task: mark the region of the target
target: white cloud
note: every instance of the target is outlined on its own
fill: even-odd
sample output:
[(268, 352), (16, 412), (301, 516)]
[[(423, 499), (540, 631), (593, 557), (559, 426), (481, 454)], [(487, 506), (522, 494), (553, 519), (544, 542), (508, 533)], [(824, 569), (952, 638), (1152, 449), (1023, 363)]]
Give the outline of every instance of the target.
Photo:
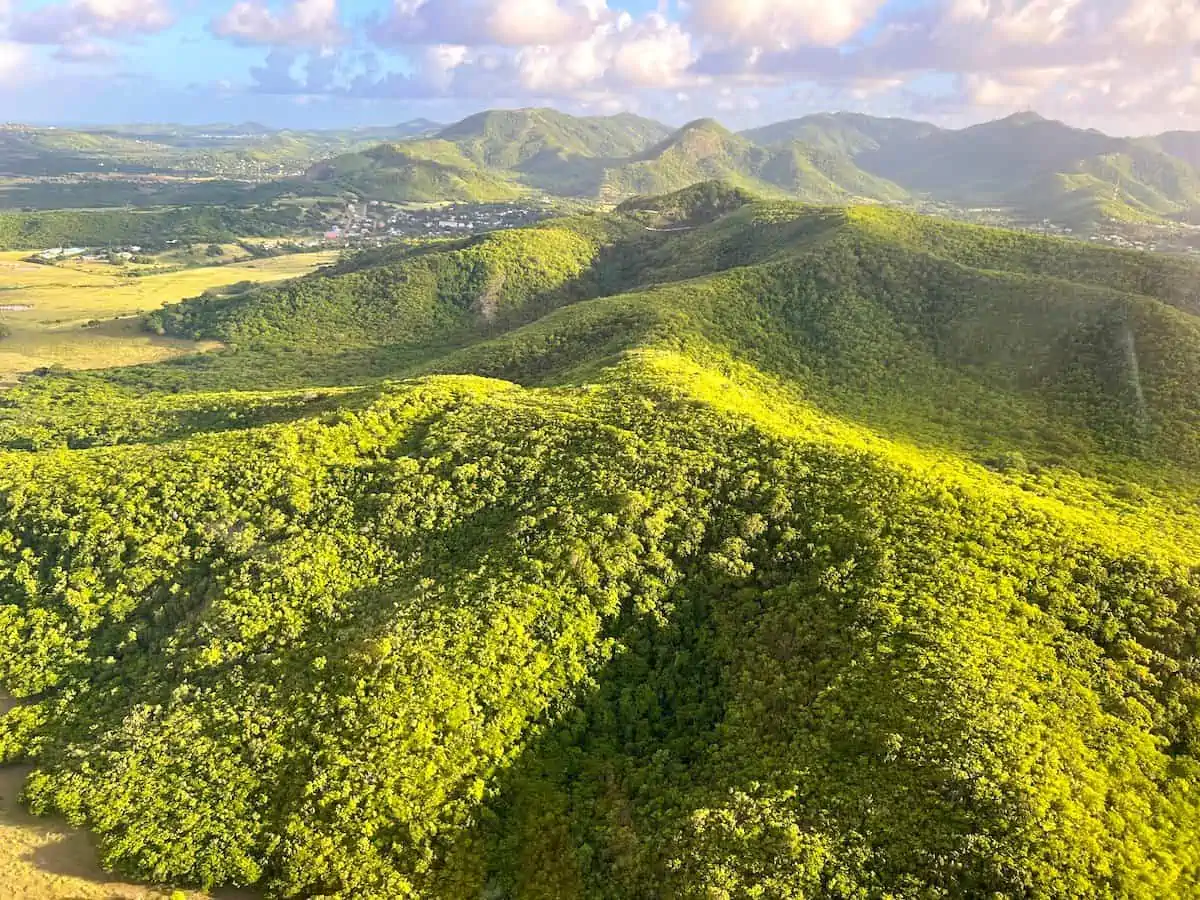
[(173, 23), (173, 17), (165, 0), (68, 0), (68, 2), (52, 3), (36, 9), (21, 10), (11, 15), (8, 31), (10, 39), (25, 43), (44, 44), (81, 45), (97, 38), (118, 39), (163, 31)]
[(277, 12), (268, 6), (264, 0), (239, 0), (227, 13), (212, 23), (212, 30), (216, 35), (244, 44), (259, 44), (279, 46), (331, 46), (342, 42), (345, 36), (340, 24), (337, 0), (295, 0), (283, 11)]
[(1131, 0), (1127, 8), (1116, 22), (1116, 29), (1123, 37), (1136, 44), (1159, 46), (1177, 44), (1181, 41), (1194, 42), (1200, 40), (1200, 0)]
[[(1145, 130), (1200, 125), (1200, 0), (810, 0), (676, 0), (640, 17), (623, 10), (629, 0), (393, 0), (388, 18), (368, 24), (368, 35), (404, 58), (380, 49), (368, 64), (357, 54), (277, 56), (255, 71), (256, 89), (275, 93), (439, 101), (458, 108), (552, 103), (574, 109), (610, 111), (617, 107), (702, 115), (720, 107), (732, 117), (764, 118), (829, 107), (898, 115), (935, 116), (957, 124), (1028, 107), (1072, 122), (1114, 130)], [(305, 0), (271, 11), (281, 0), (237, 0), (258, 17), (241, 20), (242, 39), (300, 48), (330, 45), (317, 37), (336, 16), (293, 16), (296, 8), (333, 9), (333, 0)], [(772, 99), (790, 95), (791, 109), (771, 109)]]
[(16, 43), (5, 41), (0, 41), (0, 86), (13, 86), (22, 80), (23, 74), (26, 70), (29, 56), (28, 48)]
[(1051, 44), (1061, 39), (1073, 21), (1075, 15), (1085, 4), (1084, 0), (950, 0), (945, 11), (945, 23), (953, 27), (969, 26), (982, 27), (993, 36), (1006, 41), (1039, 44)]
[(605, 11), (603, 5), (598, 8), (581, 3), (562, 4), (556, 0), (503, 0), (497, 3), (484, 4), (492, 7), (486, 15), (486, 29), (493, 42), (507, 46), (557, 44), (583, 37), (591, 31), (595, 21), (594, 14)]
[(563, 44), (587, 39), (598, 23), (611, 16), (603, 0), (395, 0), (391, 13), (375, 30), (375, 39), (384, 44), (422, 44), (495, 45), (510, 47)]
[(736, 45), (778, 48), (801, 46), (835, 46), (853, 37), (871, 21), (884, 4), (884, 0), (692, 0), (690, 24), (699, 32), (711, 38)]
[(677, 23), (669, 22), (659, 14), (653, 13), (638, 22), (626, 13), (599, 27), (585, 40), (555, 46), (541, 45), (524, 48), (517, 53), (516, 62), (521, 86), (527, 90), (555, 95), (597, 88), (666, 88), (678, 84), (695, 57), (690, 38)]
[(965, 78), (964, 89), (971, 103), (983, 107), (994, 107), (1006, 110), (1026, 109), (1032, 107), (1056, 84), (1065, 76), (1067, 70), (1050, 68), (1015, 71), (998, 76), (970, 72)]
[(678, 83), (696, 58), (691, 37), (676, 23), (669, 22), (656, 14), (648, 17), (645, 22), (619, 35), (614, 47), (611, 67), (613, 75), (623, 84), (639, 88), (668, 88)]

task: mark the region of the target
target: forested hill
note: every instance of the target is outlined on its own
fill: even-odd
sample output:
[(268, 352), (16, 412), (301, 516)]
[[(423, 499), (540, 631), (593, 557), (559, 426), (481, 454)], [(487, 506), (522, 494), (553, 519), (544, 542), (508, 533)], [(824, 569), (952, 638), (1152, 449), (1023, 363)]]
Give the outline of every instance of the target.
[(97, 247), (134, 244), (158, 248), (165, 247), (169, 241), (208, 242), (234, 240), (247, 235), (278, 236), (292, 233), (304, 224), (303, 210), (295, 207), (247, 207), (195, 206), (190, 207), (138, 210), (64, 210), (21, 212), (0, 210), (0, 250), (17, 249), (39, 249), (77, 245)]
[[(1145, 139), (1116, 138), (1025, 113), (959, 130), (941, 129), (927, 123), (845, 113), (812, 115), (734, 134), (709, 118), (674, 129), (637, 116), (575, 117), (546, 108), (482, 112), (441, 130), (435, 140), (417, 139), (375, 152), (349, 154), (332, 162), (347, 175), (337, 186), (379, 199), (427, 200), (441, 188), (443, 199), (495, 198), (498, 189), (615, 201), (635, 195), (676, 190), (715, 177), (761, 193), (813, 202), (848, 203), (867, 200), (898, 204), (934, 202), (967, 208), (997, 208), (1020, 220), (1090, 228), (1106, 221), (1147, 222), (1194, 218), (1200, 212), (1200, 177), (1196, 134), (1172, 133)], [(430, 173), (439, 170), (458, 179), (442, 185)]]
[(1185, 262), (943, 222), (885, 209), (801, 206), (710, 183), (595, 214), (423, 248), (385, 247), (287, 285), (173, 305), (147, 320), (159, 332), (219, 338), (227, 349), (181, 362), (30, 379), (4, 396), (0, 424), (0, 686), (23, 701), (0, 719), (0, 760), (31, 762), (27, 802), (92, 828), (108, 865), (153, 881), (255, 885), (271, 897), (410, 898), (1165, 898), (1200, 894), (1200, 442), (1194, 398), (1200, 385), (1200, 273)]

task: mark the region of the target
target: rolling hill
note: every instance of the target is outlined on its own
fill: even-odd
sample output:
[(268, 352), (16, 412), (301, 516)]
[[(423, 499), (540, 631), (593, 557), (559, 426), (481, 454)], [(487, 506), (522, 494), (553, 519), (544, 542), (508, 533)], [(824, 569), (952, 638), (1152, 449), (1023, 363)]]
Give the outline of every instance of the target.
[(458, 145), (464, 155), (479, 165), (498, 169), (520, 171), (540, 158), (551, 156), (609, 159), (632, 156), (664, 139), (671, 130), (660, 123), (630, 114), (622, 114), (606, 117), (576, 117), (546, 108), (531, 109), (487, 111), (469, 117), (440, 131), (437, 136)]
[(263, 177), (283, 169), (302, 168), (334, 154), (366, 149), (379, 142), (401, 140), (428, 135), (441, 126), (420, 118), (397, 126), (326, 131), (275, 130), (255, 123), (195, 126), (156, 124), (105, 127), (91, 130), (8, 125), (0, 126), (0, 175), (58, 176), (83, 173), (138, 175), (150, 173), (239, 174)]
[[(548, 109), (482, 113), (441, 131), (437, 140), (408, 142), (339, 158), (310, 171), (310, 181), (336, 183), (375, 199), (434, 199), (440, 181), (431, 172), (451, 170), (454, 176), (469, 170), (476, 180), (488, 176), (507, 185), (510, 191), (535, 190), (555, 195), (612, 201), (679, 190), (713, 178), (737, 184), (761, 194), (787, 196), (812, 202), (845, 202), (857, 199), (900, 201), (909, 196), (901, 187), (865, 172), (840, 153), (795, 141), (765, 148), (731, 132), (712, 119), (697, 120), (673, 132), (632, 115), (580, 120)], [(446, 187), (443, 199), (490, 199), (487, 186), (457, 182)], [(415, 190), (396, 189), (414, 179), (425, 182)]]
[[(711, 118), (675, 128), (631, 114), (579, 118), (549, 108), (484, 111), (446, 127), (422, 119), (393, 126), (332, 131), (275, 131), (253, 123), (195, 127), (153, 125), (85, 131), (9, 126), (0, 127), (0, 172), (19, 176), (3, 190), (0, 205), (19, 208), (252, 205), (284, 194), (349, 192), (385, 201), (491, 201), (529, 194), (617, 202), (632, 196), (677, 190), (712, 177), (761, 193), (820, 203), (875, 202), (993, 209), (1020, 223), (1050, 222), (1090, 231), (1108, 222), (1157, 223), (1200, 221), (1200, 154), (1195, 133), (1173, 132), (1146, 138), (1117, 138), (1024, 113), (956, 131), (922, 122), (845, 113), (822, 113), (733, 134)], [(213, 174), (222, 178), (195, 183), (137, 179), (150, 173)], [(109, 174), (59, 183), (52, 177), (80, 173)]]
[(1200, 441), (1194, 397), (1200, 385), (1200, 271), (1184, 261), (951, 223), (882, 207), (808, 207), (713, 182), (599, 213), (427, 247), (384, 247), (285, 285), (187, 301), (152, 315), (149, 328), (222, 341), (225, 351), (168, 364), (28, 379), (0, 410), (0, 687), (22, 701), (0, 719), (0, 760), (31, 762), (27, 802), (94, 830), (105, 862), (142, 879), (257, 885), (270, 897), (419, 898), (993, 897), (1158, 898), (1200, 891), (1200, 512)]
[(522, 187), (502, 176), (480, 168), (462, 154), (456, 145), (439, 139), (417, 142), (379, 145), (365, 151), (343, 155), (315, 165), (307, 172), (305, 182), (296, 184), (299, 190), (314, 186), (320, 190), (334, 192), (348, 191), (373, 199), (391, 202), (421, 202), (451, 200), (465, 200), (485, 202), (513, 199), (523, 193)]
[[(845, 113), (813, 115), (735, 134), (709, 118), (673, 130), (638, 117), (575, 118), (549, 109), (482, 112), (440, 131), (437, 140), (398, 145), (407, 156), (385, 180), (404, 183), (418, 158), (427, 158), (429, 170), (449, 156), (458, 170), (470, 164), (513, 190), (527, 189), (554, 195), (615, 201), (677, 190), (707, 179), (720, 179), (759, 193), (821, 203), (842, 203), (863, 200), (909, 205), (928, 200), (964, 207), (998, 207), (1027, 222), (1047, 219), (1062, 225), (1091, 228), (1106, 220), (1153, 222), (1195, 217), (1200, 206), (1200, 174), (1192, 168), (1187, 134), (1164, 135), (1153, 139), (1118, 139), (1026, 113), (956, 131), (940, 129), (926, 123)], [(347, 156), (337, 163), (350, 171), (387, 168)], [(447, 199), (465, 199), (473, 189), (458, 183), (448, 189)], [(426, 197), (440, 179), (429, 176), (430, 186), (416, 192)], [(357, 190), (365, 194), (375, 189), (368, 178)]]
[(1179, 215), (1200, 205), (1200, 175), (1182, 160), (1141, 141), (1109, 137), (1097, 131), (1077, 129), (1027, 112), (957, 131), (940, 131), (881, 144), (856, 156), (856, 162), (866, 170), (899, 183), (915, 193), (962, 205), (994, 205), (1011, 207), (1026, 219), (1046, 218), (1068, 224), (1089, 224), (1101, 219), (1149, 219)]
[(743, 137), (763, 147), (800, 141), (827, 153), (836, 153), (851, 159), (861, 153), (897, 143), (910, 143), (939, 133), (940, 129), (928, 123), (896, 118), (881, 118), (851, 113), (823, 113), (777, 123), (741, 132)]
[(660, 194), (680, 190), (699, 182), (716, 178), (764, 194), (774, 194), (817, 203), (844, 202), (855, 199), (899, 200), (907, 196), (901, 188), (859, 170), (848, 158), (795, 140), (766, 148), (732, 133), (711, 118), (690, 123), (631, 163), (606, 170), (600, 193), (605, 198)]

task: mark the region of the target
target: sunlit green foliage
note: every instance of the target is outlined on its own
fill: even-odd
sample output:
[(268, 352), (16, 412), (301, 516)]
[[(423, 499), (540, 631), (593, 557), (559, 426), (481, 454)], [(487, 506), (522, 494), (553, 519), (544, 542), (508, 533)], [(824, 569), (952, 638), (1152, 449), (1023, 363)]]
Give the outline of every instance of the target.
[(0, 685), (23, 701), (0, 720), (0, 761), (29, 760), (28, 802), (95, 830), (106, 862), (145, 879), (260, 885), (271, 897), (470, 898), (1141, 898), (1188, 897), (1200, 890), (1200, 478), (1194, 393), (1200, 385), (1200, 332), (1184, 267), (1077, 245), (924, 221), (901, 213), (759, 201), (727, 186), (706, 185), (615, 212), (418, 248), (382, 248), (285, 286), (188, 301), (150, 317), (154, 329), (222, 338), (229, 350), (183, 363), (26, 380), (0, 409)]

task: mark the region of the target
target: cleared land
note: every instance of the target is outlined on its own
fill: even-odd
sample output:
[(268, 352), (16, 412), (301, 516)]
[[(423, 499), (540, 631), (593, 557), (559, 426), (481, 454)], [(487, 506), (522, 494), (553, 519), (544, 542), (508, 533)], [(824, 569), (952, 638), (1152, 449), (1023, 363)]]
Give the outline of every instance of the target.
[(0, 385), (12, 384), (20, 373), (55, 364), (77, 369), (139, 364), (210, 348), (214, 345), (143, 333), (133, 316), (202, 293), (208, 289), (245, 281), (264, 282), (300, 276), (334, 260), (336, 255), (329, 252), (291, 255), (215, 267), (200, 268), (135, 278), (113, 266), (99, 265), (86, 268), (48, 266), (25, 262), (26, 252), (0, 252), (0, 334), (9, 333), (0, 338)]

